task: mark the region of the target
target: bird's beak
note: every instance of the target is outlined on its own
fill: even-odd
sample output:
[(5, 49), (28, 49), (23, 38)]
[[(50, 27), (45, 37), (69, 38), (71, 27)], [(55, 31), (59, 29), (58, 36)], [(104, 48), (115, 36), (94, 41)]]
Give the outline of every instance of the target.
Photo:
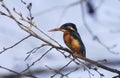
[(49, 30), (49, 32), (61, 31), (61, 28), (54, 28), (56, 29)]

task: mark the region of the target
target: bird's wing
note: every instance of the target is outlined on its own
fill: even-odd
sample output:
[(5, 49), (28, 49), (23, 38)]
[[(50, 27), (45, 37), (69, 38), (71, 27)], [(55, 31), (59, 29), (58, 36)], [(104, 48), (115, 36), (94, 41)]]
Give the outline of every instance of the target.
[(81, 38), (78, 32), (74, 31), (71, 32), (71, 33), (75, 39), (76, 39), (80, 42), (79, 43), (81, 46), (80, 50), (82, 50), (85, 56), (86, 54), (85, 55), (86, 51), (86, 50)]

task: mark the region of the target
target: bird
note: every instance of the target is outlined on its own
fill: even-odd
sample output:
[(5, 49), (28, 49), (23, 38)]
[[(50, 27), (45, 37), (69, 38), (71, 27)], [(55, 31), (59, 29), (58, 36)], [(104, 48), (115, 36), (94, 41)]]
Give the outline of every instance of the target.
[(83, 42), (79, 34), (75, 24), (73, 23), (66, 23), (62, 25), (58, 28), (57, 28), (50, 30), (50, 32), (61, 31), (63, 32), (63, 38), (64, 42), (66, 45), (71, 51), (73, 57), (75, 58), (79, 58), (81, 56), (86, 57), (86, 50)]

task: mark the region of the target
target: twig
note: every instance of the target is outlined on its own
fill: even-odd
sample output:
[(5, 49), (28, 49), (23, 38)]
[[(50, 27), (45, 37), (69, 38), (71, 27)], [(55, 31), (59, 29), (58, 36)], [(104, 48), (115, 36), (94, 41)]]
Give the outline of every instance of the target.
[(42, 59), (49, 51), (53, 49), (53, 47), (48, 50), (40, 57), (30, 65), (25, 69), (22, 71), (22, 73), (26, 71), (36, 63)]
[[(58, 70), (52, 68), (46, 65), (45, 65), (48, 69), (54, 71), (56, 73), (61, 75), (62, 77), (64, 74)], [(54, 74), (54, 75), (49, 78), (54, 78), (56, 74)]]
[(34, 17), (32, 15), (31, 11), (32, 7), (32, 3), (29, 3), (27, 6), (27, 8), (29, 12), (29, 17), (27, 17), (29, 21), (30, 19), (32, 21)]
[[(23, 17), (21, 13), (19, 13), (15, 10), (14, 9), (15, 13), (16, 13), (20, 16), (22, 20), (30, 24), (30, 27), (34, 26), (35, 28), (43, 34), (56, 43), (61, 47), (62, 47), (58, 42), (48, 35), (39, 28), (38, 29), (37, 25), (34, 24), (33, 20), (34, 16), (33, 18), (31, 11), (32, 7), (32, 3), (29, 3), (27, 6), (27, 8), (29, 12), (29, 17), (26, 18), (29, 20), (27, 20)], [(25, 5), (26, 5), (26, 4), (25, 3)]]
[[(52, 78), (56, 76), (58, 74), (62, 74), (60, 72), (72, 62), (76, 59), (73, 59), (71, 60), (65, 65), (61, 68), (57, 70), (57, 73), (55, 70), (55, 73), (52, 77), (51, 75)], [(62, 75), (63, 77), (63, 74)]]
[(14, 73), (18, 75), (22, 75), (21, 74), (17, 72), (7, 68), (2, 66), (0, 66), (0, 68), (7, 70), (10, 72)]
[(6, 6), (3, 1), (1, 1), (1, 5), (4, 9), (5, 8), (9, 15), (11, 15), (10, 11)]
[(100, 73), (97, 68), (91, 68), (94, 70), (100, 75), (100, 78), (104, 77), (104, 74)]
[(80, 56), (79, 57), (79, 58), (88, 62), (94, 65), (96, 65), (96, 66), (109, 71), (115, 73), (120, 74), (120, 71), (116, 69), (108, 67), (99, 63), (97, 63), (97, 62), (87, 58)]
[[(28, 33), (32, 36), (36, 38), (41, 40), (42, 41), (46, 43), (54, 48), (64, 50), (70, 52), (72, 51), (70, 51), (66, 48), (60, 47), (53, 44), (47, 40), (43, 38), (33, 31), (31, 29), (20, 22), (13, 16), (11, 12), (10, 11), (11, 15), (12, 16), (10, 16), (6, 14), (3, 15), (7, 17), (8, 17), (15, 21), (20, 28)], [(48, 35), (47, 37), (51, 39)], [(37, 27), (36, 25), (35, 27)], [(26, 22), (27, 22), (27, 21), (26, 20)], [(31, 23), (30, 22), (30, 24), (31, 24)], [(43, 32), (43, 31), (42, 30), (42, 32)]]
[[(0, 14), (10, 18), (14, 20), (22, 30), (26, 31), (28, 33), (32, 36), (38, 39), (39, 39), (52, 47), (52, 48), (51, 48), (47, 51), (38, 59), (31, 64), (28, 68), (23, 71), (23, 72), (27, 70), (37, 62), (40, 60), (53, 48), (61, 50), (65, 51), (71, 54), (71, 51), (68, 49), (58, 46), (57, 46), (53, 44), (47, 40), (43, 38), (36, 33), (28, 27), (23, 24), (16, 19), (14, 15), (12, 15), (12, 13), (8, 10), (7, 10), (8, 8), (7, 9), (6, 5), (3, 5), (6, 7), (3, 7), (8, 11), (8, 14), (5, 13), (0, 11)], [(119, 70), (108, 67), (94, 61), (84, 57), (80, 56), (79, 57), (79, 58), (93, 64), (105, 70), (107, 70), (111, 72), (116, 73), (120, 76), (120, 71)], [(99, 43), (99, 39), (95, 36), (93, 35), (95, 34), (90, 35), (94, 37), (93, 38), (97, 39)], [(89, 28), (88, 26), (89, 31), (91, 31)], [(30, 24), (31, 26), (31, 23)]]
[(29, 58), (31, 54), (35, 53), (37, 51), (41, 48), (47, 45), (48, 44), (42, 44), (41, 46), (33, 48), (31, 51), (27, 52), (28, 55), (27, 56), (25, 59), (25, 61)]
[(23, 0), (20, 1), (24, 4), (28, 4)]
[(91, 64), (87, 63), (88, 62), (84, 60), (85, 62), (82, 62), (81, 59), (77, 58), (76, 60), (79, 62), (79, 66), (80, 65), (85, 68), (83, 69), (86, 70), (88, 73), (90, 78), (91, 78), (91, 75), (94, 76), (94, 74), (90, 72), (89, 68), (91, 68), (89, 67), (93, 65), (90, 63)]
[(44, 32), (39, 28), (36, 26), (34, 27), (37, 29), (46, 36), (50, 39), (56, 43), (61, 47), (63, 46), (61, 45), (55, 40)]
[(76, 71), (80, 68), (78, 67), (74, 69), (75, 70), (70, 71), (65, 75), (67, 76), (71, 74), (71, 73)]
[(20, 76), (25, 76), (29, 77), (36, 78), (35, 76), (23, 74), (20, 73), (15, 71), (2, 66), (0, 66), (0, 68), (7, 70), (8, 70), (8, 71)]
[[(28, 71), (30, 75), (36, 78), (38, 77), (33, 76), (33, 74), (30, 69)], [(27, 67), (29, 67), (29, 64), (27, 64)]]
[(2, 52), (1, 50), (0, 53), (1, 54), (7, 50), (8, 50), (16, 46), (23, 41), (29, 38), (31, 35), (29, 35), (19, 41), (13, 45), (7, 48), (3, 48)]

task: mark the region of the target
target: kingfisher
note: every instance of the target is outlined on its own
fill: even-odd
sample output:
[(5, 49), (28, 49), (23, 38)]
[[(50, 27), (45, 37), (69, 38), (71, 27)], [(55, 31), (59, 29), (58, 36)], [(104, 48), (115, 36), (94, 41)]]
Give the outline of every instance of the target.
[(49, 31), (51, 32), (58, 31), (62, 31), (63, 32), (63, 36), (64, 42), (71, 51), (72, 55), (74, 58), (78, 58), (80, 56), (86, 57), (86, 50), (81, 38), (79, 34), (75, 24), (71, 23), (66, 23), (61, 26), (59, 27), (61, 28), (56, 28)]

